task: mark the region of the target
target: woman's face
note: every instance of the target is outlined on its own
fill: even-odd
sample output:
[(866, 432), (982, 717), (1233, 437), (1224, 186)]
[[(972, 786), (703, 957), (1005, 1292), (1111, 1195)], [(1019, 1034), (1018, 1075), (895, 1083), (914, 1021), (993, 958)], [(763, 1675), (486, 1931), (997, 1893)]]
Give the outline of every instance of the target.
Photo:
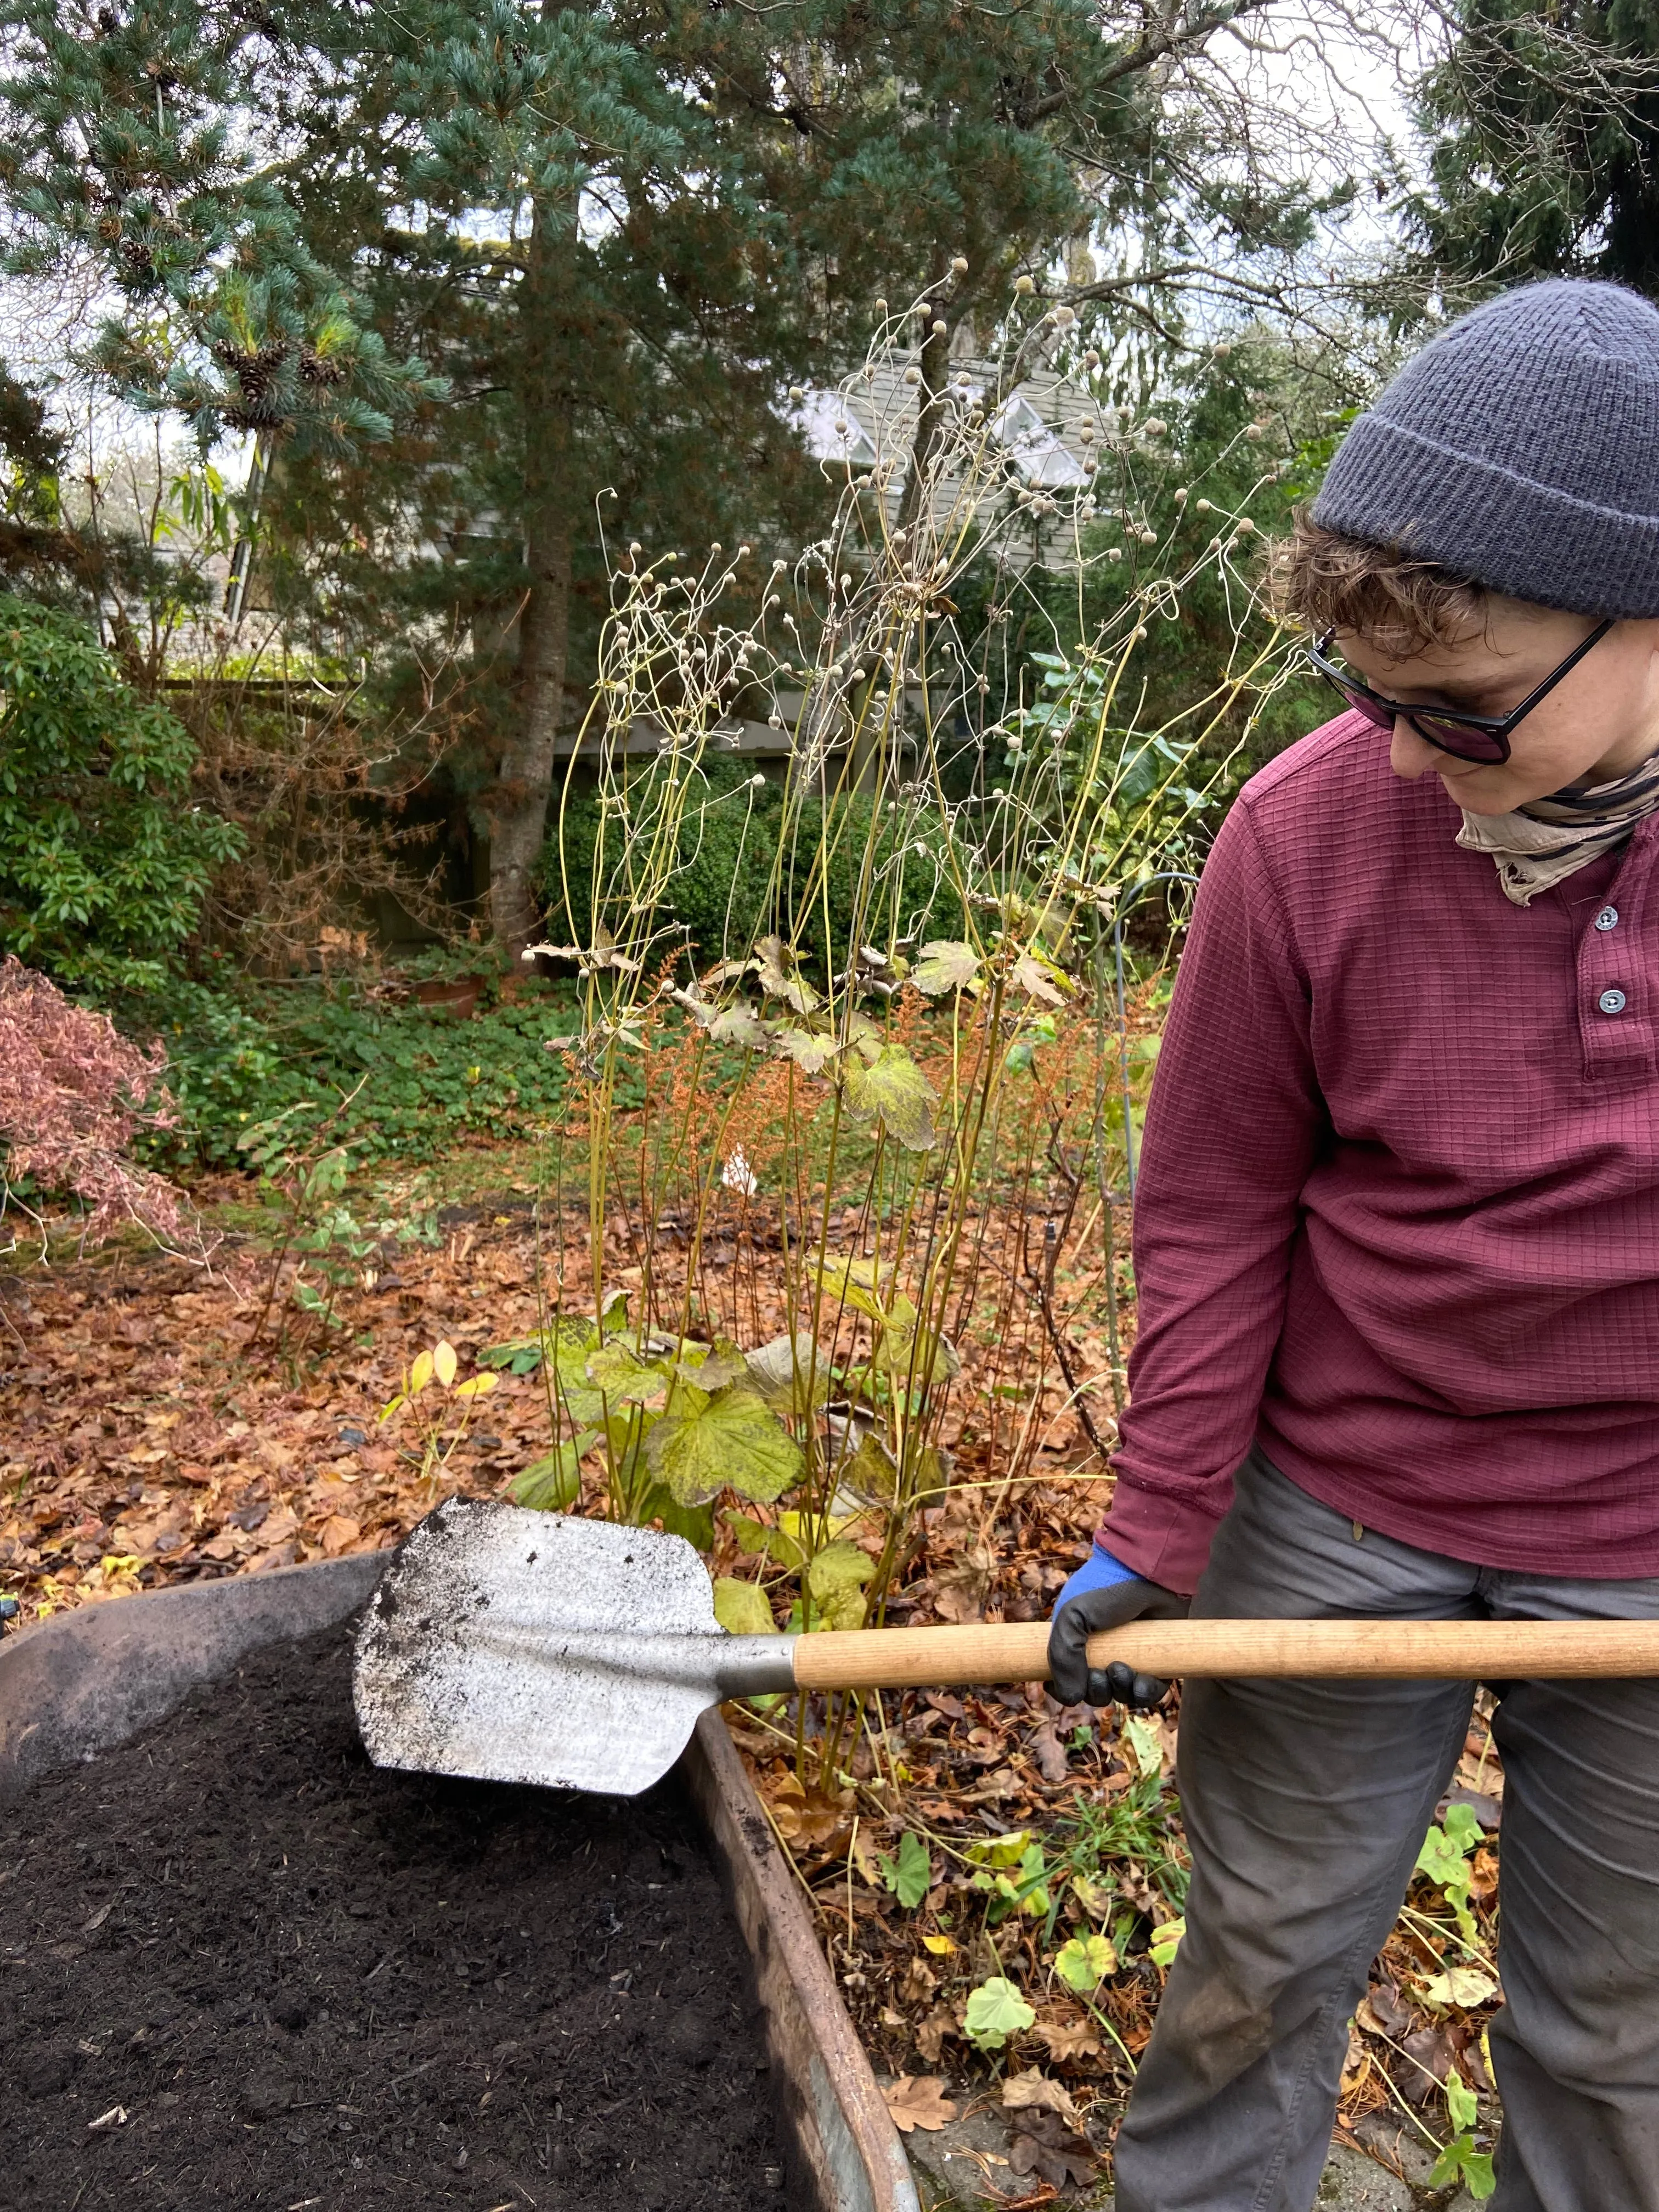
[[(1510, 760), (1494, 766), (1468, 762), (1434, 747), (1402, 719), (1395, 721), (1391, 749), (1393, 772), (1408, 781), (1435, 772), (1458, 805), (1476, 815), (1498, 815), (1575, 784), (1596, 786), (1627, 773), (1659, 748), (1659, 620), (1629, 620), (1618, 623), (1510, 733)], [(1453, 644), (1435, 646), (1404, 659), (1390, 659), (1357, 632), (1339, 632), (1334, 643), (1345, 660), (1371, 688), (1402, 705), (1434, 705), (1496, 717), (1511, 710), (1582, 643), (1596, 625), (1589, 619), (1493, 596), (1484, 617)]]

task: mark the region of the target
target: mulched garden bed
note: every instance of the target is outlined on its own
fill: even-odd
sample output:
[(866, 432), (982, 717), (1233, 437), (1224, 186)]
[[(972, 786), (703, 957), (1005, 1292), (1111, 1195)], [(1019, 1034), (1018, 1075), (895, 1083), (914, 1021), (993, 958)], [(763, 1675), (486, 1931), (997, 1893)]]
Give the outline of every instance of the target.
[(0, 1858), (0, 2208), (31, 2212), (207, 2206), (285, 2212), (444, 2205), (479, 2212), (578, 2205), (586, 2212), (743, 2212), (781, 2203), (785, 2166), (744, 1948), (689, 1804), (672, 1784), (624, 1802), (377, 1772), (361, 1750), (349, 1698), (349, 1635), (340, 1630), (260, 1651), (144, 1738), (35, 1785), (11, 1814)]

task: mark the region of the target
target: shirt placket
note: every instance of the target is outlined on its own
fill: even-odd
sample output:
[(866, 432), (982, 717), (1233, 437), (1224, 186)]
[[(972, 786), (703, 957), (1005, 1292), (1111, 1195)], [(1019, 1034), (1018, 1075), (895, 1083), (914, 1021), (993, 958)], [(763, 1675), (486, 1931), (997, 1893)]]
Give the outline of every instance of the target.
[(1659, 856), (1659, 820), (1650, 817), (1638, 827), (1607, 897), (1580, 939), (1575, 987), (1586, 1078), (1593, 1079), (1655, 1071), (1655, 994), (1654, 962), (1644, 925), (1654, 867)]

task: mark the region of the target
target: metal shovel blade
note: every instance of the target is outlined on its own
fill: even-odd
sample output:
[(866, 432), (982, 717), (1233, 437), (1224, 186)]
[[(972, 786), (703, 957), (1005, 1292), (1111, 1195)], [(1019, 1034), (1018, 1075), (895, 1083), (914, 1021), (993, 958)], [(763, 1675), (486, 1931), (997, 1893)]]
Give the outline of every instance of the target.
[(726, 1698), (792, 1686), (787, 1637), (729, 1637), (714, 1618), (708, 1572), (694, 1547), (672, 1534), (489, 1503), (448, 1500), (413, 1530), (384, 1575), (357, 1637), (353, 1691), (364, 1745), (377, 1765), (634, 1796), (662, 1777), (684, 1748), (702, 1711)]

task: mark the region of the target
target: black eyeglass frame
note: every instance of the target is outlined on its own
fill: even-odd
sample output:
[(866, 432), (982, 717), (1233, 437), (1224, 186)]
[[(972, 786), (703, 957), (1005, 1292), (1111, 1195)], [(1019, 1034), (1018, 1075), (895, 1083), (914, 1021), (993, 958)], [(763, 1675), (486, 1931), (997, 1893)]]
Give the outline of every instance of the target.
[[(1311, 665), (1355, 710), (1367, 714), (1381, 727), (1390, 727), (1401, 718), (1427, 743), (1456, 757), (1483, 765), (1502, 765), (1511, 757), (1510, 736), (1516, 726), (1615, 625), (1618, 618), (1606, 618), (1514, 708), (1502, 717), (1462, 714), (1419, 702), (1414, 705), (1393, 701), (1332, 664), (1325, 657), (1336, 632), (1327, 633), (1305, 651)], [(1455, 730), (1463, 730), (1496, 749), (1492, 751), (1465, 751), (1425, 727), (1419, 715)]]

